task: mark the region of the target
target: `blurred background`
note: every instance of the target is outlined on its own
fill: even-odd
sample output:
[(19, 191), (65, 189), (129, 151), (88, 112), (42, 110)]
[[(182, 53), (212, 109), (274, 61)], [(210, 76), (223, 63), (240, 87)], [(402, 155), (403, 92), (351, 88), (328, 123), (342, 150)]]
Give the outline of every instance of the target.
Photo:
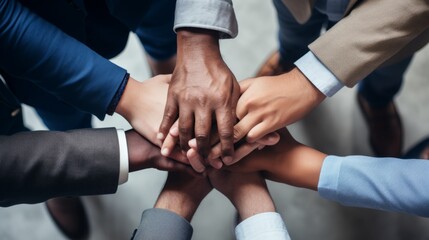
[[(370, 240), (374, 239), (409, 240), (429, 239), (429, 220), (400, 214), (353, 208), (347, 208), (320, 198), (316, 192), (300, 189), (277, 183), (269, 182), (268, 184), (278, 210), (283, 216), (292, 239), (297, 240), (319, 239), (338, 240)], [(345, 155), (355, 154), (372, 155), (367, 139), (367, 130), (357, 105), (355, 89), (343, 89), (333, 97), (328, 99), (303, 120), (289, 127), (293, 136), (302, 142), (330, 154)], [(89, 215), (92, 233), (91, 239), (130, 239), (134, 228), (138, 226), (142, 210), (152, 207), (165, 181), (166, 173), (150, 169), (131, 174), (127, 183), (119, 187), (117, 194), (82, 198)], [(223, 56), (238, 80), (252, 77), (268, 55), (277, 48), (276, 34), (277, 26), (275, 11), (270, 1), (246, 0), (234, 0), (240, 31), (239, 36), (233, 40), (223, 40), (221, 44)], [(405, 133), (405, 150), (414, 145), (429, 134), (429, 112), (426, 105), (429, 101), (429, 46), (416, 55), (406, 75), (406, 81), (396, 102), (402, 117)], [(22, 205), (0, 209), (0, 239), (64, 239), (47, 214), (44, 204)], [(194, 229), (193, 240), (225, 240), (234, 239), (235, 210), (230, 202), (218, 192), (214, 191), (203, 201), (192, 222)], [(127, 47), (123, 53), (112, 61), (128, 70), (134, 78), (141, 80), (149, 78), (150, 74), (143, 56), (143, 50), (135, 36), (131, 34)], [(115, 127), (129, 129), (130, 125), (121, 116), (115, 115), (102, 122), (94, 118), (93, 122), (95, 127)], [(35, 130), (46, 129), (31, 107), (24, 106), (24, 113), (27, 126)]]

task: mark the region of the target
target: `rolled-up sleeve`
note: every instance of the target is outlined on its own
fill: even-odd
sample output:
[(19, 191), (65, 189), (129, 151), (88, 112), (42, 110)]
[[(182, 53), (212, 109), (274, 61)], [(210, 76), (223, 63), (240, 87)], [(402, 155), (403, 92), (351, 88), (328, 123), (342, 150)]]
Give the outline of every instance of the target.
[(238, 26), (232, 2), (231, 0), (178, 0), (176, 6), (174, 30), (177, 31), (177, 29), (186, 27), (208, 29), (218, 31), (220, 34), (220, 38), (233, 38), (237, 36), (238, 32)]

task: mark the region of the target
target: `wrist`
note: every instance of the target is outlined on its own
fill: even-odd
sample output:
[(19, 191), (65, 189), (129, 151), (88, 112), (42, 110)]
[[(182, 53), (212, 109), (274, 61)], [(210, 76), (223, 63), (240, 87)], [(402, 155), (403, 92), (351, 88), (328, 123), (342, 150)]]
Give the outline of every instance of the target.
[(187, 195), (179, 191), (169, 190), (163, 190), (159, 196), (154, 208), (159, 208), (168, 210), (173, 212), (181, 216), (190, 222), (199, 205), (199, 201), (191, 198)]
[(241, 220), (244, 220), (257, 214), (268, 212), (276, 212), (275, 207), (271, 197), (266, 187), (265, 186), (265, 181), (263, 186), (250, 184), (242, 187), (236, 192), (234, 196), (230, 198), (233, 204), (236, 208), (239, 214)]
[(113, 115), (121, 97), (128, 82), (130, 74), (128, 72), (124, 77), (117, 91), (111, 101), (108, 107), (107, 112), (108, 115)]
[(307, 95), (306, 96), (310, 97), (310, 100), (318, 104), (323, 101), (326, 97), (317, 87), (313, 85), (311, 81), (303, 74), (299, 68), (295, 67), (289, 73), (294, 75), (291, 75), (295, 78), (299, 79), (299, 82), (303, 84), (303, 89), (307, 91), (303, 93)]
[(127, 120), (132, 119), (132, 107), (133, 103), (138, 95), (138, 87), (137, 87), (140, 83), (136, 80), (131, 77), (129, 77), (129, 79), (126, 85), (122, 95), (119, 101), (115, 111), (122, 116)]
[[(305, 188), (313, 190), (317, 190), (318, 183), (323, 162), (326, 156), (326, 154), (304, 145), (299, 145), (294, 148), (293, 152), (284, 156), (282, 162), (287, 163), (282, 167), (278, 167), (275, 171), (286, 171), (290, 174), (286, 174), (286, 179), (283, 179), (280, 181), (294, 186), (299, 187)], [(278, 176), (283, 174), (280, 172), (277, 176)]]
[(138, 161), (139, 157), (139, 156), (143, 155), (140, 152), (141, 147), (136, 147), (136, 143), (135, 143), (137, 138), (140, 138), (139, 134), (133, 130), (130, 130), (125, 133), (128, 154), (129, 172), (137, 171), (146, 167), (142, 166), (145, 165), (140, 161)]
[[(214, 58), (221, 58), (219, 46), (219, 37), (218, 32), (211, 30), (202, 29), (194, 28), (183, 28), (178, 31), (177, 35), (178, 51), (177, 55), (178, 57), (178, 62), (182, 61), (191, 60), (196, 60), (207, 57)], [(183, 58), (189, 55), (193, 56), (189, 58)]]
[(301, 169), (296, 171), (297, 175), (298, 173), (299, 182), (297, 182), (297, 186), (317, 191), (318, 184), (321, 170), (326, 154), (320, 152), (316, 150), (309, 148), (309, 150), (304, 152), (306, 153), (299, 159), (302, 163), (301, 165)]

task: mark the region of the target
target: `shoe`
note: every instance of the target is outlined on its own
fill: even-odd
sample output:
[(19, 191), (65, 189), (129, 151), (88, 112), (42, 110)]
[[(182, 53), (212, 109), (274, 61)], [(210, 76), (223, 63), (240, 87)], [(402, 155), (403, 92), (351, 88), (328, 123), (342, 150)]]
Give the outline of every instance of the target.
[(424, 159), (428, 160), (429, 158), (429, 138), (427, 138), (423, 140), (410, 149), (402, 158), (407, 159)]
[(400, 117), (393, 101), (389, 103), (386, 107), (380, 108), (375, 108), (370, 106), (366, 99), (364, 99), (362, 95), (358, 94), (357, 97), (358, 103), (369, 129), (369, 138), (371, 147), (374, 153), (378, 157), (400, 157), (403, 143), (403, 131)]
[(294, 66), (293, 64), (283, 63), (282, 63), (280, 59), (280, 55), (279, 51), (276, 51), (270, 55), (257, 72), (255, 76), (255, 77), (270, 76), (276, 76), (287, 72), (291, 70)]
[(80, 198), (74, 197), (63, 197), (59, 198), (51, 199), (46, 202), (46, 207), (52, 219), (57, 226), (67, 238), (72, 239), (87, 239), (89, 235), (89, 226), (87, 216), (82, 202)]

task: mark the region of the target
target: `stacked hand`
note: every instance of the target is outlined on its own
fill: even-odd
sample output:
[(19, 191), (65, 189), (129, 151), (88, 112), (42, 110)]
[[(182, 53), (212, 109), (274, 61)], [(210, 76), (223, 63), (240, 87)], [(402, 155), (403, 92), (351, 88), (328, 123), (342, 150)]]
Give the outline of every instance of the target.
[(163, 119), (159, 129), (159, 139), (164, 140), (173, 124), (178, 120), (178, 140), (183, 151), (187, 151), (189, 147), (188, 143), (192, 138), (196, 139), (197, 145), (196, 150), (203, 159), (207, 157), (211, 146), (210, 142), (213, 122), (215, 121), (217, 128), (216, 132), (219, 137), (222, 157), (228, 159), (232, 157), (234, 151), (233, 144), (233, 126), (236, 120), (235, 111), (239, 95), (239, 86), (234, 76), (222, 59), (219, 51), (218, 34), (216, 31), (189, 29), (181, 29), (178, 33), (178, 48), (177, 63), (168, 92), (168, 96)]
[(285, 128), (277, 132), (280, 134), (280, 139), (279, 143), (273, 146), (268, 146), (261, 151), (257, 151), (247, 156), (238, 163), (228, 167), (228, 170), (236, 172), (250, 172), (261, 171), (264, 177), (271, 180), (299, 187), (302, 187), (317, 190), (318, 182), (322, 165), (326, 155), (312, 148), (306, 146), (296, 141)]
[(154, 145), (134, 130), (128, 130), (126, 134), (128, 153), (129, 163), (129, 171), (131, 172), (147, 168), (155, 168), (160, 170), (171, 171), (185, 171), (189, 173), (193, 173), (192, 169), (187, 165), (183, 163), (187, 161), (185, 155), (178, 154), (171, 157), (177, 160), (175, 160), (165, 157), (161, 155), (158, 147)]
[[(289, 72), (282, 75), (270, 77), (263, 77), (244, 80), (240, 82), (241, 94), (238, 102), (236, 111), (239, 121), (234, 127), (234, 142), (238, 142), (245, 137), (247, 143), (254, 144), (263, 141), (268, 137), (273, 136), (273, 132), (286, 126), (300, 119), (316, 106), (324, 100), (325, 96), (316, 88), (308, 80), (296, 67)], [(222, 159), (223, 163), (227, 165), (234, 164), (244, 156), (239, 154), (240, 158), (236, 156), (232, 159)], [(209, 155), (213, 158), (219, 156), (219, 145), (215, 145), (212, 149)], [(209, 161), (214, 168), (216, 165)], [(264, 144), (268, 146), (273, 144)]]
[(193, 176), (183, 172), (170, 172), (164, 187), (155, 205), (155, 208), (162, 208), (172, 211), (190, 221), (201, 202), (212, 189), (215, 188), (226, 196), (238, 210), (240, 216), (243, 220), (256, 214), (266, 212), (274, 212), (275, 208), (264, 179), (257, 172), (253, 173), (232, 173), (227, 171), (211, 169), (207, 175)]
[[(160, 75), (141, 83), (131, 78), (118, 105), (118, 113), (125, 117), (138, 132), (155, 145), (162, 148), (162, 155), (172, 158), (180, 162), (189, 164), (198, 172), (203, 172), (208, 164), (219, 170), (223, 164), (230, 165), (236, 162), (256, 149), (260, 149), (267, 145), (275, 145), (280, 137), (274, 131), (300, 118), (323, 100), (324, 96), (296, 69), (286, 74), (274, 77), (266, 77), (244, 80), (240, 84), (242, 94), (237, 105), (237, 116), (240, 120), (234, 127), (233, 141), (227, 140), (229, 133), (228, 129), (232, 122), (232, 115), (228, 114), (218, 118), (216, 126), (212, 126), (212, 120), (210, 116), (220, 111), (234, 113), (232, 106), (235, 98), (235, 84), (220, 84), (232, 90), (231, 95), (223, 96), (221, 100), (230, 99), (217, 106), (218, 95), (213, 95), (208, 89), (219, 89), (213, 80), (214, 74), (205, 71), (204, 75), (211, 76), (207, 86), (207, 82), (195, 80), (196, 73), (184, 76), (176, 69), (175, 78), (185, 79), (186, 81), (174, 80), (169, 89), (170, 75)], [(177, 114), (172, 118), (168, 117), (172, 106), (171, 101), (175, 104), (174, 111), (188, 111), (189, 107), (199, 110), (193, 110), (191, 115), (185, 114), (174, 124), (169, 120), (175, 119)], [(166, 99), (171, 102), (166, 108), (161, 126), (161, 134), (166, 137), (162, 144), (159, 139), (158, 125), (163, 117), (162, 109), (166, 106)], [(180, 101), (186, 102), (183, 108), (177, 106), (178, 102), (171, 97), (180, 96)], [(176, 145), (179, 140), (180, 148), (188, 151), (184, 155)], [(195, 122), (195, 133), (188, 131)], [(235, 142), (235, 152), (228, 147)], [(183, 116), (188, 123), (183, 125)], [(227, 93), (226, 89), (222, 89), (220, 93)], [(191, 107), (189, 103), (198, 103)], [(228, 69), (226, 76), (231, 76)], [(188, 69), (184, 73), (193, 72)], [(208, 69), (201, 65), (201, 69)], [(170, 91), (168, 97), (166, 91)], [(173, 124), (171, 128), (166, 126)], [(209, 102), (209, 105), (202, 104)], [(191, 98), (181, 98), (187, 96)], [(168, 133), (163, 133), (166, 129)], [(184, 128), (179, 126), (188, 126)]]

